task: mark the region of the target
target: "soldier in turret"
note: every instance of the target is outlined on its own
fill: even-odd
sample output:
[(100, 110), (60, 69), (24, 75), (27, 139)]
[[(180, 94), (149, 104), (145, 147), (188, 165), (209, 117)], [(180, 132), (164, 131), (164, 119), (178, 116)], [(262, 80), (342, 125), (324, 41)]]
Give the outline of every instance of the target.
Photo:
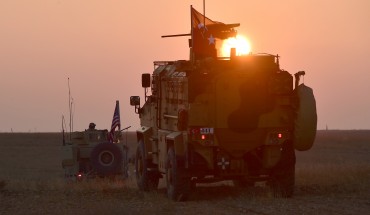
[(89, 124), (89, 126), (88, 131), (92, 131), (97, 130), (95, 128), (96, 124), (92, 122)]

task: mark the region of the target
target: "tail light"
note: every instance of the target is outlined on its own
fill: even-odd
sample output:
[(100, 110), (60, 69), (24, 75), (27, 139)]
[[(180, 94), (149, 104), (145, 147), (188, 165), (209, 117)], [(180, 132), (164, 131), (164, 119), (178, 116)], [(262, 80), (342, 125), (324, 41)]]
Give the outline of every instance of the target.
[(267, 137), (267, 144), (269, 145), (273, 145), (282, 144), (285, 140), (289, 139), (289, 132), (285, 131), (273, 131), (275, 132), (270, 132)]
[(202, 140), (205, 140), (207, 136), (204, 134), (202, 134), (201, 137)]
[(76, 176), (76, 180), (78, 181), (82, 181), (83, 179), (83, 173), (77, 173)]
[(202, 145), (213, 145), (214, 141), (213, 140), (214, 132), (214, 128), (199, 127), (189, 128), (189, 135), (191, 140), (195, 142), (197, 142)]

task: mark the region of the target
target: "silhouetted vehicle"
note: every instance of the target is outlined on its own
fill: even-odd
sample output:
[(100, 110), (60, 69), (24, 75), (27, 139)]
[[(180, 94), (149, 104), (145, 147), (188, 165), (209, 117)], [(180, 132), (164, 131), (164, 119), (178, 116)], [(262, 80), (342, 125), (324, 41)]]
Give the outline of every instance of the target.
[[(232, 48), (230, 58), (220, 58), (206, 52), (200, 53), (196, 51), (194, 33), (191, 42), (191, 60), (163, 61), (154, 62), (154, 70), (152, 74), (142, 74), (142, 85), (145, 89), (145, 101), (141, 107), (139, 96), (130, 96), (130, 102), (139, 116), (141, 126), (137, 129), (136, 176), (139, 189), (145, 191), (156, 189), (160, 179), (165, 175), (168, 198), (178, 201), (186, 199), (192, 187), (199, 183), (233, 180), (236, 186), (253, 186), (256, 181), (266, 181), (273, 189), (276, 196), (289, 197), (293, 195), (295, 180), (295, 149), (303, 151), (311, 148), (315, 139), (317, 121), (315, 100), (312, 90), (303, 84), (299, 85), (299, 79), (305, 72), (297, 72), (293, 82), (293, 75), (280, 68), (279, 56), (267, 54), (249, 54), (242, 56), (237, 56)], [(217, 29), (214, 25), (221, 25), (218, 29), (223, 29), (224, 39), (233, 34), (236, 24), (227, 25), (204, 18), (206, 22), (212, 22), (203, 33), (204, 36), (211, 29)], [(197, 31), (200, 25), (193, 25), (192, 32)]]
[(98, 176), (101, 177), (105, 177), (120, 176), (124, 178), (127, 177), (127, 147), (119, 140), (121, 135), (121, 131), (116, 131), (117, 138), (113, 142), (109, 142), (108, 137), (108, 130), (96, 130), (90, 128), (82, 132), (71, 132), (71, 141), (66, 141), (62, 147), (63, 151), (63, 155), (62, 166), (65, 172), (65, 177), (68, 179), (74, 179), (81, 180)]

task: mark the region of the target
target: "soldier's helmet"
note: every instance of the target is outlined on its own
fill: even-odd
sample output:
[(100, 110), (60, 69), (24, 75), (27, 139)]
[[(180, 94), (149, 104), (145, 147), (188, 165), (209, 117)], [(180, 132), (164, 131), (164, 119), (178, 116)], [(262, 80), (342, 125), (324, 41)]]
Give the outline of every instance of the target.
[(95, 129), (96, 124), (94, 123), (90, 123), (89, 125), (89, 129)]

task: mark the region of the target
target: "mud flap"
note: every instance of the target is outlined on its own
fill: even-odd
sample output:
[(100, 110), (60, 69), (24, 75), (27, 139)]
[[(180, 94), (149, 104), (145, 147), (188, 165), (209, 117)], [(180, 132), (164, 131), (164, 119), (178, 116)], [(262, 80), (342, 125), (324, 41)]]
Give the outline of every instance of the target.
[(298, 99), (298, 106), (296, 110), (295, 126), (294, 135), (294, 148), (299, 151), (305, 151), (310, 149), (313, 145), (315, 139), (317, 127), (317, 120), (316, 103), (313, 91), (310, 87), (308, 87), (301, 83), (295, 90), (296, 95)]

